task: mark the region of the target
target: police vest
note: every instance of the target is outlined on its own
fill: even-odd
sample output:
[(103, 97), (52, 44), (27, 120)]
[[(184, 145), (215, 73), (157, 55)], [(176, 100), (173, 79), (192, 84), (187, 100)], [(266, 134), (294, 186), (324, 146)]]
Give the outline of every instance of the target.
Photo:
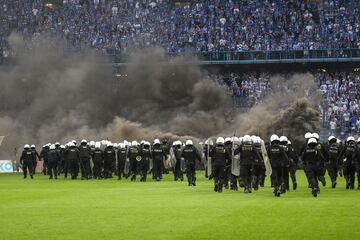
[(32, 150), (25, 150), (25, 152), (23, 160), (26, 161), (32, 161), (33, 157), (33, 155), (31, 151)]
[(94, 157), (93, 157), (95, 161), (101, 161), (103, 156), (102, 153), (103, 152), (99, 149), (98, 149), (94, 151)]
[(334, 144), (331, 144), (328, 151), (329, 153), (329, 158), (332, 160), (334, 160), (338, 158), (338, 154), (339, 150), (338, 145), (336, 143), (332, 143)]

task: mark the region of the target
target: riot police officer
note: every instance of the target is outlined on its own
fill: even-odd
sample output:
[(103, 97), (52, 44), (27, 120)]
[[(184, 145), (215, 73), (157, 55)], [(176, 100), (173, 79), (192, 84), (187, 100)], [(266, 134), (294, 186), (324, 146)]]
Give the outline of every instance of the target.
[(149, 167), (152, 156), (151, 155), (150, 142), (144, 141), (140, 151), (141, 160), (139, 164), (139, 170), (141, 178), (140, 180), (141, 182), (145, 182), (147, 179), (147, 174), (149, 170)]
[(95, 144), (95, 148), (92, 152), (92, 155), (91, 155), (93, 162), (94, 166), (93, 167), (93, 177), (96, 179), (100, 179), (103, 177), (102, 174), (102, 170), (104, 162), (104, 155), (102, 149), (101, 151), (101, 146), (100, 142), (96, 142)]
[(87, 144), (87, 140), (83, 139), (82, 141), (81, 139), (81, 143), (78, 149), (79, 149), (79, 153), (81, 170), (81, 175), (82, 173), (81, 179), (83, 180), (87, 179), (86, 180), (90, 179), (90, 164), (91, 150), (89, 146)]
[(307, 146), (304, 150), (302, 154), (301, 158), (304, 163), (304, 169), (309, 180), (312, 191), (312, 194), (315, 198), (320, 192), (318, 181), (319, 175), (321, 175), (321, 167), (323, 164), (324, 158), (322, 154), (320, 149), (316, 148), (318, 144), (316, 139), (311, 137), (308, 141), (308, 145)]
[(132, 175), (131, 180), (132, 181), (136, 181), (136, 175), (138, 174), (140, 165), (141, 157), (139, 146), (137, 141), (132, 141), (131, 146), (129, 149), (127, 158), (128, 157), (130, 161), (130, 171)]
[(193, 145), (193, 144), (192, 140), (187, 140), (184, 148), (181, 155), (184, 159), (186, 166), (186, 173), (188, 181), (188, 186), (196, 186), (196, 177), (195, 168), (196, 160), (201, 161), (201, 157), (199, 152), (198, 151)]
[(224, 138), (220, 137), (216, 139), (216, 144), (212, 149), (210, 155), (211, 157), (213, 170), (214, 184), (214, 191), (217, 192), (221, 193), (223, 188), (224, 180), (224, 179), (226, 172), (225, 168), (226, 166), (226, 162), (230, 160), (231, 158), (231, 154), (229, 149), (224, 146), (225, 140), (224, 142)]
[(270, 145), (268, 149), (268, 154), (272, 169), (272, 177), (274, 190), (274, 194), (276, 197), (280, 197), (281, 193), (285, 192), (281, 189), (284, 185), (284, 168), (289, 161), (287, 156), (283, 149), (284, 148), (280, 146), (280, 138), (276, 135), (275, 134), (271, 136), (270, 141)]
[(162, 147), (159, 139), (155, 139), (154, 142), (152, 151), (153, 167), (152, 172), (153, 170), (154, 179), (159, 182), (162, 177), (162, 170), (163, 162), (166, 156), (166, 153)]
[(54, 144), (52, 144), (49, 149), (48, 156), (48, 171), (50, 176), (49, 179), (53, 179), (53, 175), (56, 180), (57, 178), (58, 170), (58, 166), (61, 157)]
[(27, 144), (24, 145), (24, 149), (22, 152), (20, 159), (20, 163), (22, 166), (23, 173), (24, 177), (24, 179), (27, 178), (28, 171), (31, 178), (32, 180), (33, 178), (33, 154), (31, 150), (30, 151), (30, 146)]
[(325, 166), (327, 170), (332, 183), (332, 188), (336, 188), (337, 183), (337, 179), (339, 167), (339, 162), (340, 154), (341, 154), (339, 146), (337, 142), (337, 140), (334, 136), (330, 136), (328, 139), (328, 143), (327, 147), (328, 157), (325, 162)]
[(65, 151), (64, 156), (65, 160), (65, 164), (66, 168), (64, 173), (64, 177), (67, 178), (68, 169), (69, 171), (70, 169), (71, 179), (73, 180), (77, 179), (79, 168), (79, 151), (73, 142), (69, 142), (68, 144), (68, 148)]
[(103, 174), (104, 178), (110, 178), (114, 177), (112, 176), (114, 169), (113, 170), (114, 162), (116, 162), (116, 153), (113, 147), (113, 143), (111, 142), (107, 142), (107, 145), (103, 152), (104, 164), (104, 172)]

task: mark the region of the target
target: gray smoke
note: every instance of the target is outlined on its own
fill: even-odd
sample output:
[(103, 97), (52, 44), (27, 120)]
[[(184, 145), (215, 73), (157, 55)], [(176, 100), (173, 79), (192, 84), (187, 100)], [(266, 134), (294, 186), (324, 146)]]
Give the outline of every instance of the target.
[(0, 107), (0, 134), (6, 136), (0, 151), (0, 158), (12, 156), (14, 147), (19, 148), (25, 143), (41, 145), (50, 142), (60, 141), (64, 143), (73, 139), (108, 139), (112, 141), (119, 142), (125, 139), (138, 141), (143, 139), (152, 140), (156, 137), (177, 138), (185, 139), (215, 133), (210, 126), (204, 126), (201, 121), (206, 120), (214, 121), (217, 114), (221, 114), (222, 108), (226, 103), (226, 95), (220, 87), (207, 80), (196, 59), (189, 56), (176, 58), (169, 60), (163, 50), (157, 49), (133, 53), (130, 58), (131, 64), (126, 68), (122, 78), (114, 79), (114, 70), (108, 60), (90, 51), (86, 53), (69, 53), (60, 41), (54, 46), (54, 41), (43, 36), (32, 41), (38, 43), (30, 50), (25, 50), (25, 44), (19, 36), (14, 34), (8, 39), (17, 51), (16, 63), (10, 67), (8, 66), (0, 68), (0, 99), (2, 103)]
[[(311, 75), (296, 75), (289, 79), (284, 79), (278, 76), (273, 78), (273, 87), (280, 86), (275, 95), (271, 95), (262, 103), (245, 113), (235, 115), (232, 119), (228, 117), (230, 99), (222, 88), (208, 78), (208, 74), (202, 71), (197, 60), (190, 56), (177, 57), (169, 59), (163, 49), (150, 49), (132, 53), (130, 57), (130, 63), (121, 74), (122, 77), (114, 78), (114, 70), (108, 59), (90, 51), (81, 54), (68, 52), (61, 42), (41, 36), (32, 41), (37, 43), (30, 51), (25, 49), (25, 44), (19, 36), (12, 34), (9, 40), (17, 51), (17, 57), (14, 65), (0, 68), (0, 99), (2, 103), (0, 107), (0, 135), (6, 136), (0, 150), (0, 158), (8, 158), (13, 156), (14, 148), (20, 148), (26, 143), (40, 145), (50, 142), (59, 141), (63, 143), (75, 139), (101, 140), (106, 139), (116, 142), (126, 140), (152, 140), (156, 138), (179, 139), (184, 140), (190, 138), (196, 141), (201, 138), (219, 135), (232, 135), (237, 128), (237, 135), (248, 133), (260, 135), (266, 139), (273, 132), (298, 138), (305, 130), (318, 131), (318, 113), (314, 109), (317, 99), (313, 90), (315, 85)], [(275, 81), (283, 83), (277, 85)]]
[(317, 86), (311, 74), (293, 74), (290, 78), (286, 78), (279, 76), (275, 76), (271, 78), (272, 91), (268, 96), (263, 99), (262, 103), (252, 108), (245, 114), (239, 114), (236, 118), (235, 124), (239, 127), (239, 131), (244, 134), (252, 134), (261, 136), (264, 139), (268, 139), (272, 134), (283, 135), (287, 136), (294, 143), (299, 143), (303, 141), (305, 132), (318, 132), (320, 129), (319, 112), (316, 110), (320, 101), (321, 97), (317, 90)]

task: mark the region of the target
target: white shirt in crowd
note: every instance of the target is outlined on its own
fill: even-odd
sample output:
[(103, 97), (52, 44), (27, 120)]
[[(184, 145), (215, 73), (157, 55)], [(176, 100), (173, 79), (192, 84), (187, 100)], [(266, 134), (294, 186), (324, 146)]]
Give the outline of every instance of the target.
[(336, 130), (336, 121), (335, 120), (331, 120), (330, 123), (330, 129), (332, 130)]

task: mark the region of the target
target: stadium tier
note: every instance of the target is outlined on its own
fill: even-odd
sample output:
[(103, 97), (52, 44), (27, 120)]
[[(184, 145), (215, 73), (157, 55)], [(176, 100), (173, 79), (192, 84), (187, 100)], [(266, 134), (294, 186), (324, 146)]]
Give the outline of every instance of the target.
[[(176, 54), (184, 52), (192, 52), (197, 53), (206, 61), (225, 61), (291, 59), (297, 58), (304, 59), (345, 58), (359, 57), (360, 39), (360, 5), (358, 1), (343, 1), (339, 0), (325, 1), (247, 0), (243, 1), (227, 0), (203, 0), (187, 1), (179, 5), (173, 3), (177, 1), (155, 0), (70, 0), (56, 1), (30, 0), (28, 1), (3, 1), (0, 10), (1, 21), (0, 30), (0, 45), (2, 56), (6, 58), (14, 54), (8, 44), (7, 39), (11, 32), (19, 32), (25, 39), (41, 33), (47, 33), (54, 37), (66, 39), (71, 46), (80, 49), (90, 46), (106, 54), (126, 54), (134, 48), (153, 46), (160, 46), (170, 53)], [(250, 50), (263, 52), (245, 52)], [(37, 42), (29, 42), (30, 45)], [(314, 50), (324, 50), (318, 52)]]

